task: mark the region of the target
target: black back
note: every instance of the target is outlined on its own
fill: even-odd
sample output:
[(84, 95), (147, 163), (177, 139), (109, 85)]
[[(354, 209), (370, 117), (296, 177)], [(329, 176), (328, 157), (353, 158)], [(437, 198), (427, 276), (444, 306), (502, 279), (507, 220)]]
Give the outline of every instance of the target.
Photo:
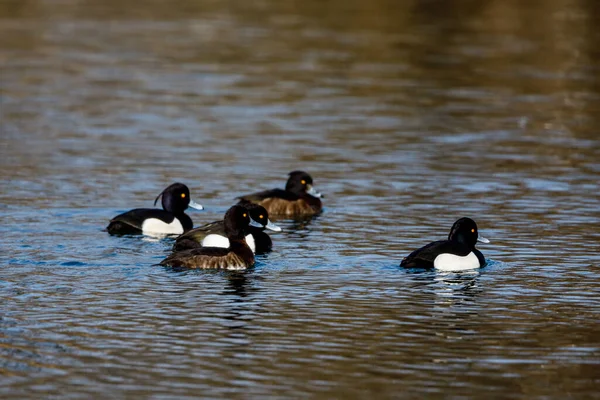
[(244, 201), (248, 201), (252, 202), (254, 201), (259, 202), (266, 199), (271, 198), (277, 198), (289, 201), (295, 201), (299, 199), (301, 195), (281, 189), (272, 189), (241, 196), (237, 198), (240, 199), (240, 202)]
[(140, 228), (144, 221), (151, 218), (158, 219), (168, 224), (172, 222), (175, 218), (173, 214), (169, 212), (162, 210), (158, 209), (142, 208), (134, 209), (127, 212), (114, 217), (112, 221), (117, 220), (126, 221), (132, 225)]
[[(152, 218), (161, 220), (168, 224), (174, 221), (175, 215), (169, 212), (163, 210), (157, 209), (139, 208), (141, 209), (134, 209), (116, 216), (110, 222), (107, 228), (107, 231), (112, 234), (137, 234), (142, 232), (142, 226), (145, 220)], [(192, 220), (185, 213), (177, 217), (182, 224), (184, 230), (189, 229), (193, 226)]]

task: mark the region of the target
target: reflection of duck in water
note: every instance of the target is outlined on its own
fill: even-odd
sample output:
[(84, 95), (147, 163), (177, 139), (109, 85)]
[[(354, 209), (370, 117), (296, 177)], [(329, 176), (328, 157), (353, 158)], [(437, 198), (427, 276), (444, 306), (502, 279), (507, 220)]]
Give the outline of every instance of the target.
[(479, 236), (476, 223), (471, 218), (461, 218), (454, 223), (447, 240), (433, 242), (419, 249), (414, 251), (402, 260), (400, 266), (407, 268), (434, 268), (449, 271), (456, 271), (472, 269), (483, 267), (486, 262), (482, 253), (475, 248), (476, 241), (480, 241), (484, 243), (489, 243), (489, 240)]
[[(225, 295), (235, 294), (237, 296), (241, 298), (248, 296), (247, 290), (249, 282), (248, 276), (246, 275), (250, 271), (227, 271), (226, 273), (227, 285), (225, 289), (222, 294)], [(235, 299), (234, 302), (242, 301), (240, 299)]]
[[(213, 222), (191, 230), (178, 237), (173, 247), (173, 251), (178, 251), (195, 248), (204, 247), (229, 247), (229, 241), (225, 235), (224, 224), (224, 220)], [(260, 228), (252, 226), (249, 227), (249, 233), (246, 237), (246, 242), (256, 255), (271, 251), (272, 247), (272, 241), (268, 234), (264, 232), (265, 228), (276, 232), (280, 232), (281, 228), (270, 221), (268, 213), (265, 208), (259, 205), (247, 202), (240, 202), (238, 205), (245, 207), (253, 220), (261, 224)]]
[(193, 227), (192, 219), (183, 212), (189, 207), (200, 210), (204, 209), (201, 205), (191, 200), (189, 190), (186, 185), (179, 183), (174, 183), (162, 191), (155, 200), (154, 205), (162, 197), (162, 209), (150, 209), (146, 208), (134, 209), (119, 215), (113, 218), (106, 229), (111, 234), (181, 234)]
[(258, 204), (266, 208), (270, 215), (275, 216), (286, 216), (293, 217), (314, 215), (322, 211), (321, 194), (314, 189), (312, 177), (308, 173), (301, 171), (291, 171), (285, 189), (273, 189), (246, 195), (239, 197), (239, 199)]
[(406, 269), (407, 277), (411, 282), (409, 296), (420, 304), (427, 304), (431, 309), (432, 316), (436, 314), (435, 323), (444, 326), (451, 324), (457, 330), (470, 330), (466, 316), (479, 313), (477, 299), (481, 297), (486, 287), (479, 284), (481, 269), (474, 269), (462, 271), (443, 271), (431, 269), (427, 270), (414, 270)]
[(437, 295), (445, 298), (450, 297), (454, 298), (455, 300), (462, 299), (462, 300), (472, 298), (481, 293), (481, 289), (477, 284), (477, 279), (480, 275), (478, 268), (469, 270), (454, 272), (456, 271), (447, 271), (437, 272), (433, 278), (436, 283), (436, 293)]
[(249, 227), (253, 226), (261, 228), (265, 226), (252, 219), (247, 209), (239, 205), (235, 205), (228, 210), (224, 217), (224, 230), (229, 242), (228, 247), (203, 247), (174, 252), (159, 264), (176, 267), (197, 268), (207, 269), (211, 268), (218, 269), (244, 269), (254, 265), (254, 254), (246, 242), (246, 235), (248, 235)]
[[(312, 229), (310, 226), (312, 222), (317, 220), (321, 215), (313, 215), (311, 216), (303, 216), (294, 218), (287, 221), (285, 225), (286, 229), (285, 228), (286, 233), (289, 230), (302, 237), (306, 236), (308, 232)], [(304, 230), (306, 232), (300, 232)]]

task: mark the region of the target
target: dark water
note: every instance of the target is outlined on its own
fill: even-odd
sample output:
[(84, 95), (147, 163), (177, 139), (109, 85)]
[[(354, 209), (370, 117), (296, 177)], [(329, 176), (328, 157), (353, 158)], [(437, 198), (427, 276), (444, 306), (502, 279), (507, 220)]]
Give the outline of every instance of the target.
[[(277, 398), (597, 398), (600, 385), (600, 2), (583, 0), (458, 2), (454, 1), (145, 1), (5, 0), (0, 3), (0, 220), (0, 396), (8, 398)], [(307, 169), (326, 198), (324, 214), (309, 221), (280, 221), (285, 232), (273, 235), (274, 252), (258, 257), (256, 267), (243, 273), (199, 271), (178, 272), (155, 266), (168, 252), (173, 239), (117, 238), (102, 232), (111, 216), (133, 207), (149, 207), (162, 188), (175, 181), (187, 183), (206, 211), (189, 213), (197, 224), (219, 219), (237, 195), (282, 185), (291, 169)], [(429, 241), (445, 237), (454, 219), (471, 215), (492, 244), (480, 246), (490, 266), (472, 273), (405, 272), (396, 266), (405, 254)]]

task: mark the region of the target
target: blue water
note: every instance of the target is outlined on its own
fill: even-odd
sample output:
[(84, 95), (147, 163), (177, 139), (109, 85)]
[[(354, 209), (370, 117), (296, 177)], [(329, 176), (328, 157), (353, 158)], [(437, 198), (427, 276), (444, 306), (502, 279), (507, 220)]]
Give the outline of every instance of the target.
[[(249, 398), (597, 398), (600, 340), (597, 333), (600, 311), (600, 231), (598, 103), (597, 15), (592, 5), (555, 0), (539, 5), (494, 2), (475, 8), (440, 1), (390, 6), (383, 2), (288, 3), (227, 4), (219, 2), (153, 2), (143, 9), (112, 2), (33, 1), (0, 4), (0, 182), (0, 395), (9, 398)], [(111, 217), (134, 207), (149, 207), (165, 186), (176, 181), (185, 182), (206, 211), (189, 213), (196, 225), (220, 219), (237, 195), (284, 185), (288, 171), (306, 169), (325, 198), (323, 214), (303, 221), (278, 220), (283, 232), (271, 234), (275, 248), (247, 271), (181, 271), (157, 265), (170, 251), (174, 238), (114, 237), (103, 231)], [(484, 269), (457, 274), (399, 269), (400, 259), (417, 247), (446, 237), (453, 222), (462, 215), (472, 217), (491, 244), (478, 246), (489, 261)]]

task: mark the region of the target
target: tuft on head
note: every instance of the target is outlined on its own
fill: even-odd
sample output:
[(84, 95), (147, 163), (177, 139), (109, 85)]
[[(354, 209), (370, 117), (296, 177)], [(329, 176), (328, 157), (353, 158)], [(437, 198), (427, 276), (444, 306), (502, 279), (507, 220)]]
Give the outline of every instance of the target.
[(190, 202), (190, 193), (188, 187), (184, 184), (176, 182), (164, 189), (157, 197), (154, 202), (155, 206), (159, 198), (161, 198), (162, 209), (174, 213), (183, 212), (188, 206)]

